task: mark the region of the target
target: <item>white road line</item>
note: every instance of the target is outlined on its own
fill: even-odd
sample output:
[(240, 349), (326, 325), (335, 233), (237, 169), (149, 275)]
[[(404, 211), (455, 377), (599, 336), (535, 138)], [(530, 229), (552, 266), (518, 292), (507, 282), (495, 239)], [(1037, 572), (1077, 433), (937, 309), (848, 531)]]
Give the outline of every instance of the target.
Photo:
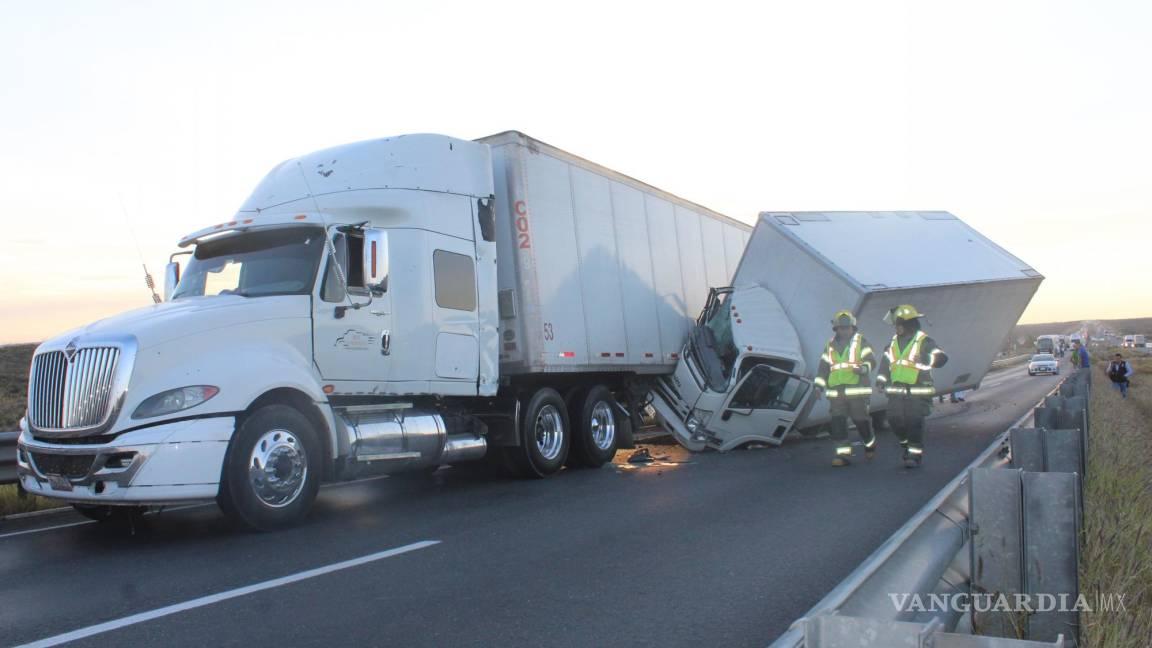
[(210, 595), (132, 615), (24, 644), (17, 648), (46, 648), (89, 637), (118, 629), (254, 593), (278, 587), (406, 553), (437, 545), (441, 541), (429, 540), (414, 543), (278, 578)]
[(0, 534), (0, 539), (47, 531), (95, 523), (95, 520), (84, 520), (76, 522), (60, 525), (58, 525), (2, 534)]

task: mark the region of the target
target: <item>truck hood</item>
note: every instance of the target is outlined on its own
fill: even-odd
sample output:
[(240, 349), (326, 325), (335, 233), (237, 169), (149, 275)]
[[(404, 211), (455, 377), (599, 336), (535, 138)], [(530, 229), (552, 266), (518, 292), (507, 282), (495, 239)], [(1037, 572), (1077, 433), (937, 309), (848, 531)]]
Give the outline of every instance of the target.
[(46, 341), (43, 346), (48, 347), (63, 346), (75, 338), (95, 337), (99, 338), (128, 335), (134, 336), (141, 350), (186, 336), (240, 324), (279, 319), (308, 317), (309, 297), (305, 295), (246, 297), (231, 295), (218, 295), (203, 297), (191, 297), (148, 306), (118, 314), (69, 331)]

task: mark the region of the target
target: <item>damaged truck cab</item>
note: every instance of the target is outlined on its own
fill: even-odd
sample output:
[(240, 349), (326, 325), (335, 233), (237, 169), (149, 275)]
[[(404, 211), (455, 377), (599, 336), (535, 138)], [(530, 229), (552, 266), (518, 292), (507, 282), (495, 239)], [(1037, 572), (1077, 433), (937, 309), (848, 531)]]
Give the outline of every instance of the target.
[(753, 286), (712, 289), (706, 306), (689, 335), (682, 358), (671, 375), (658, 379), (654, 387), (652, 403), (665, 426), (684, 446), (692, 450), (714, 449), (724, 451), (752, 442), (780, 443), (802, 412), (811, 390), (805, 359), (800, 355), (797, 335), (774, 296), (764, 288)]

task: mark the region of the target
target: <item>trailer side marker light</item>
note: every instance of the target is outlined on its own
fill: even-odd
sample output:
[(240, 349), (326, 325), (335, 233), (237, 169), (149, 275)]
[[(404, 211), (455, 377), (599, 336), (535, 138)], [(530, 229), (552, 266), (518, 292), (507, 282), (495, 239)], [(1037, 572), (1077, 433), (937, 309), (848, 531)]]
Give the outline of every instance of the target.
[(678, 359), (679, 355), (678, 353), (671, 353), (670, 356), (671, 359)]
[(372, 277), (377, 277), (377, 242), (372, 240), (371, 245), (371, 273)]
[(575, 353), (570, 351), (567, 351), (559, 353), (559, 357), (564, 358), (573, 358), (575, 357)]
[(753, 350), (753, 347), (750, 345), (749, 344), (746, 348), (749, 352)]
[(299, 214), (294, 217), (294, 220), (304, 220), (308, 217), (307, 216), (306, 214)]
[(644, 355), (645, 358), (653, 358), (654, 356), (655, 355), (651, 352), (645, 352)]
[(246, 224), (244, 225), (251, 224), (253, 221), (253, 219), (249, 218), (242, 221), (242, 224)]
[(600, 355), (600, 357), (606, 358), (611, 357), (612, 354), (609, 352), (601, 352)]
[(329, 384), (322, 387), (322, 391), (326, 394), (332, 394), (335, 390), (335, 389), (334, 385)]
[(228, 226), (233, 226), (237, 225), (237, 221), (232, 221), (228, 223)]
[(621, 358), (625, 357), (625, 354), (622, 352), (616, 352), (615, 355), (616, 357)]
[(738, 318), (736, 321), (737, 324), (741, 324), (743, 320)]

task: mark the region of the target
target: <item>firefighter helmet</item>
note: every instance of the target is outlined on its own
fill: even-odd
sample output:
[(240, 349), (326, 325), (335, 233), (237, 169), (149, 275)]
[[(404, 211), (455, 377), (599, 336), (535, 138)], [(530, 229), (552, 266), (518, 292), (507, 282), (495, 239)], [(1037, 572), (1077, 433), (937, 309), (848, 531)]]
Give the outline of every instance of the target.
[(841, 310), (835, 313), (831, 323), (833, 327), (847, 326), (856, 327), (857, 325), (857, 319), (850, 310)]
[(916, 319), (924, 316), (923, 313), (918, 312), (916, 308), (912, 305), (904, 304), (896, 307), (890, 310), (885, 317), (885, 321), (889, 324), (896, 324), (898, 321)]

